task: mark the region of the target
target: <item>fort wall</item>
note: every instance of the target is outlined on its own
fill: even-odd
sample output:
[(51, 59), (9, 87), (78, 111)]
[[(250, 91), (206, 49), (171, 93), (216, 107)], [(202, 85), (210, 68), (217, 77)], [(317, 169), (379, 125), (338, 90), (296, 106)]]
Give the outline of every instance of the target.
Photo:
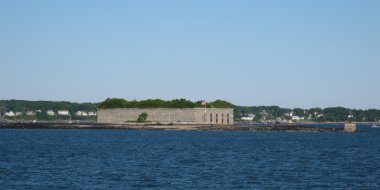
[(227, 125), (233, 125), (233, 109), (229, 108), (206, 108), (208, 109), (200, 108), (152, 108), (148, 109), (132, 108), (117, 108), (115, 109), (99, 109), (97, 115), (97, 123), (110, 124), (121, 124), (125, 123), (136, 122), (140, 114), (144, 112), (148, 114), (146, 121), (151, 122), (166, 124), (204, 124)]

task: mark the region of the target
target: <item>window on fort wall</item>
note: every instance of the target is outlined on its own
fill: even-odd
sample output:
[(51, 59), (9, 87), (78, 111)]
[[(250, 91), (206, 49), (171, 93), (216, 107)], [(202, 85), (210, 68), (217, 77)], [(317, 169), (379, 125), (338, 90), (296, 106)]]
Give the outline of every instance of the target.
[(210, 114), (210, 123), (212, 123), (212, 114)]
[(218, 122), (218, 114), (216, 114), (216, 125)]
[(227, 124), (231, 123), (228, 121), (230, 121), (229, 118), (229, 114), (227, 114)]
[(224, 124), (224, 114), (222, 114), (221, 123)]

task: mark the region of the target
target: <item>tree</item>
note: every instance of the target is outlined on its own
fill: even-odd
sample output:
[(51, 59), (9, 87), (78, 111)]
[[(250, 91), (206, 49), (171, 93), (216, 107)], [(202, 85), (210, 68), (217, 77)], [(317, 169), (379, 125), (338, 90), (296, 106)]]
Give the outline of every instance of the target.
[(148, 114), (144, 112), (142, 113), (138, 116), (137, 122), (145, 122), (148, 116)]
[(127, 106), (128, 102), (126, 100), (122, 99), (112, 98), (113, 99), (107, 98), (106, 100), (102, 102), (99, 106), (99, 108), (123, 108)]
[(210, 103), (212, 108), (232, 108), (235, 106), (231, 103), (223, 100), (217, 100), (215, 101)]

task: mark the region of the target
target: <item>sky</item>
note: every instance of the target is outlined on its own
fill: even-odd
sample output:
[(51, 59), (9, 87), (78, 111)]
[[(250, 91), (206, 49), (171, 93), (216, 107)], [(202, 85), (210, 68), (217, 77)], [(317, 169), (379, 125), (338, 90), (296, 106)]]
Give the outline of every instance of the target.
[(223, 99), (238, 105), (250, 106), (269, 105), (291, 108), (331, 107), (336, 106), (359, 109), (380, 108), (380, 0), (286, 0), (196, 0), (170, 1), (140, 0), (136, 1), (118, 0), (103, 1), (89, 0), (67, 0), (63, 1), (39, 0), (0, 0), (0, 99), (47, 100), (81, 102), (100, 102), (107, 98), (123, 98), (129, 100), (186, 98), (194, 101)]

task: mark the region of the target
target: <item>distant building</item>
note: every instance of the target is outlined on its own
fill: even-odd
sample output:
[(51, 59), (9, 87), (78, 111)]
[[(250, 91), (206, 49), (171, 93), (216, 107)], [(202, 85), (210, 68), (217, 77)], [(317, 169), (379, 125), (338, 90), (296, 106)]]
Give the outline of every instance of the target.
[(301, 120), (302, 119), (298, 116), (293, 115), (292, 118), (292, 120), (297, 121)]
[(323, 114), (321, 113), (315, 112), (314, 114), (316, 118), (319, 118), (323, 116)]
[(75, 111), (75, 116), (86, 116), (84, 117), (89, 116), (96, 116), (97, 115), (96, 112), (91, 112), (81, 111), (77, 111), (76, 113)]
[(8, 111), (10, 112), (6, 112), (5, 115), (6, 116), (10, 117), (14, 117), (15, 115), (16, 114), (12, 111)]
[(27, 111), (26, 114), (28, 116), (35, 116), (37, 114), (33, 111)]
[(88, 116), (87, 112), (83, 111), (78, 111), (74, 114), (77, 116)]
[(241, 120), (246, 121), (253, 121), (253, 120), (255, 116), (254, 114), (248, 114), (248, 116), (241, 117)]
[(56, 113), (52, 110), (47, 110), (47, 115), (50, 116), (54, 116), (55, 114)]
[(68, 110), (58, 110), (58, 115), (67, 116), (71, 115), (70, 114)]
[(97, 115), (96, 112), (88, 112), (88, 116), (96, 116)]
[(302, 117), (294, 115), (293, 114), (292, 119), (294, 121), (298, 121), (306, 119), (304, 118), (306, 117)]
[(22, 112), (17, 112), (16, 111), (15, 116), (21, 116), (22, 114)]

